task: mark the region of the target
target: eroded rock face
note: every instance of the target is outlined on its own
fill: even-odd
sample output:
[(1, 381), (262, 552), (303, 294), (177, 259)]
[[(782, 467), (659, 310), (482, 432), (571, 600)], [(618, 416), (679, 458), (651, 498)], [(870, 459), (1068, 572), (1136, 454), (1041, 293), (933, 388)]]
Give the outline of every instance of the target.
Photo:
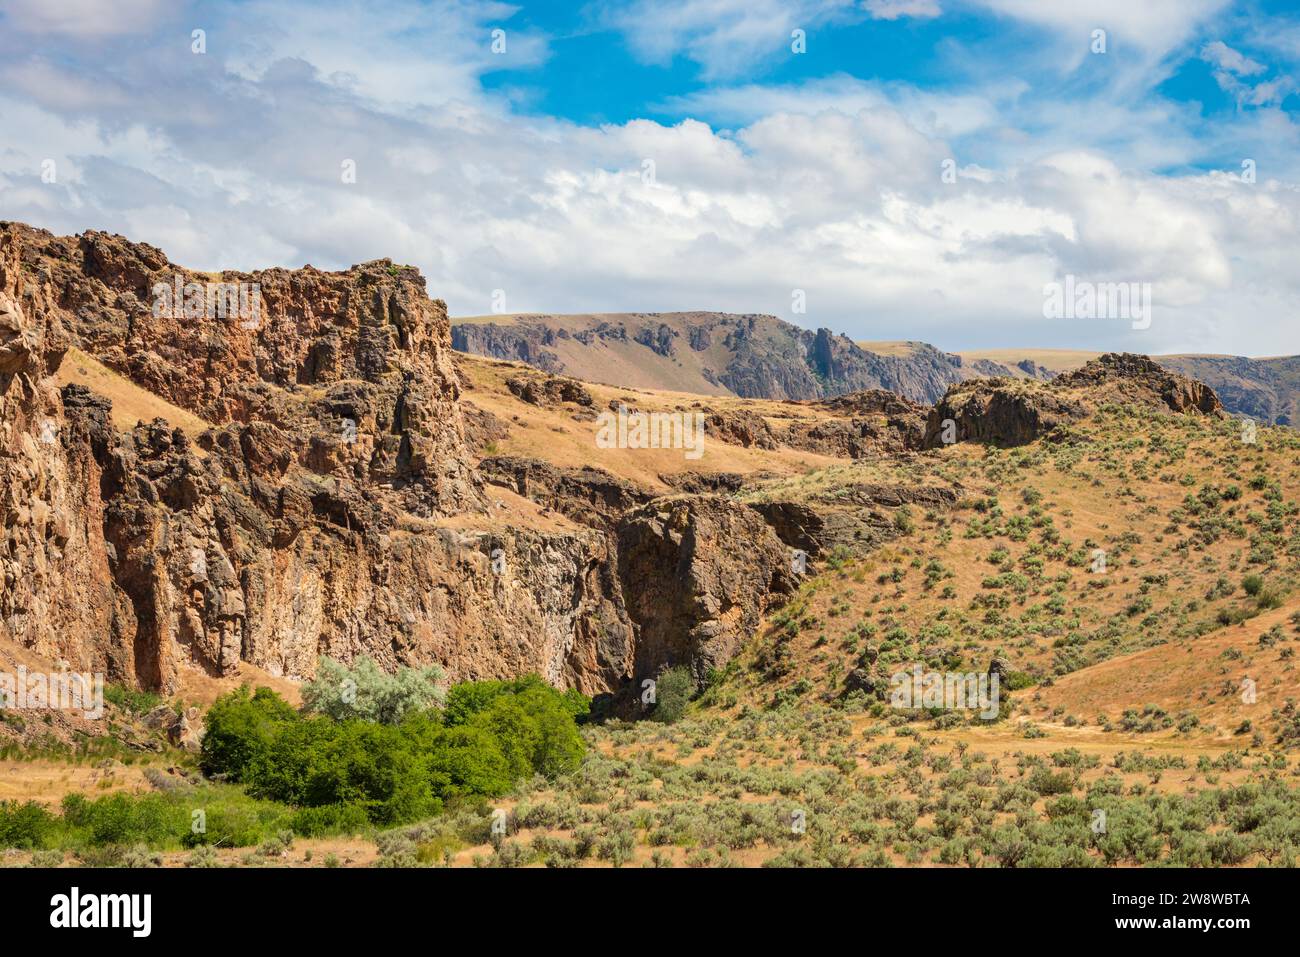
[(779, 434), (783, 445), (812, 452), (857, 459), (875, 456), (890, 456), (921, 449), (924, 443), (926, 412), (924, 407), (885, 390), (869, 390), (815, 403), (833, 413), (836, 417), (813, 423), (795, 423)]
[[(503, 425), (479, 414), (467, 438), (443, 305), (426, 297), (418, 272), (380, 260), (337, 273), (274, 270), (217, 277), (260, 287), (260, 317), (186, 315), (152, 308), (156, 285), (205, 283), (212, 278), (174, 267), (158, 249), (97, 232), (66, 239), (11, 223), (0, 228), (0, 634), (52, 660), (172, 694), (189, 668), (233, 679), (247, 662), (278, 676), (309, 678), (321, 654), (347, 661), (365, 654), (386, 668), (440, 663), (456, 681), (533, 673), (593, 695), (627, 689), (636, 670), (655, 675), (665, 664), (688, 659), (699, 675), (722, 665), (755, 628), (763, 611), (789, 587), (785, 550), (753, 509), (711, 498), (678, 499), (664, 514), (639, 508), (647, 493), (596, 469), (558, 469), (542, 462), (494, 457), (475, 470), (472, 448), (490, 443)], [(113, 425), (111, 401), (75, 383), (58, 389), (52, 376), (72, 343), (138, 384), (213, 424), (191, 435), (158, 418), (123, 431)], [(489, 512), (484, 477), (580, 521), (576, 529), (529, 525)], [(542, 379), (538, 396), (589, 411), (590, 396), (575, 382)]]
[(816, 558), (837, 549), (860, 554), (898, 536), (897, 510), (909, 506), (938, 510), (952, 509), (958, 499), (958, 491), (951, 487), (922, 485), (908, 486), (865, 483), (835, 488), (832, 493), (797, 502), (776, 500), (755, 503), (753, 507), (762, 515), (783, 543)]
[[(159, 249), (93, 230), (76, 237), (58, 237), (17, 224), (4, 224), (3, 231), (20, 246), (24, 275), (52, 289), (51, 308), (77, 345), (151, 392), (218, 425), (264, 421), (290, 434), (318, 460), (313, 465), (352, 465), (369, 482), (394, 484), (414, 512), (448, 514), (483, 505), (465, 453), (459, 398), (460, 387), (448, 346), (449, 326), (444, 303), (427, 298), (419, 271), (381, 260), (331, 274), (312, 268), (204, 275), (171, 264)], [(194, 301), (189, 288), (211, 296), (217, 283), (249, 293), (236, 303)]]
[(593, 398), (587, 389), (577, 380), (554, 376), (532, 377), (514, 377), (507, 379), (506, 384), (512, 393), (525, 402), (541, 407), (550, 407), (567, 401), (587, 408), (593, 404)]
[(1214, 390), (1203, 383), (1165, 368), (1146, 355), (1110, 353), (1095, 359), (1076, 371), (1064, 374), (1053, 381), (1054, 388), (1065, 390), (1092, 390), (1101, 392), (1108, 401), (1162, 406), (1173, 412), (1217, 416), (1223, 414), (1223, 408)]
[(622, 684), (630, 668), (633, 632), (624, 610), (607, 537), (597, 531), (549, 532), (523, 528), (481, 531), (443, 526), (401, 511), (371, 490), (296, 466), (286, 436), (266, 424), (234, 425), (203, 435), (200, 448), (158, 420), (121, 435), (107, 428), (107, 403), (76, 386), (67, 386), (63, 396), (72, 435), (85, 435), (93, 462), (91, 486), (105, 490), (102, 518), (111, 583), (118, 599), (110, 624), (126, 640), (106, 643), (103, 651), (119, 659), (110, 669), (151, 687), (173, 690), (183, 667), (196, 666), (210, 674), (233, 677), (244, 660), (278, 676), (310, 677), (321, 653), (344, 660), (366, 654), (387, 668), (438, 662), (457, 680), (538, 672), (554, 683), (597, 694)]
[(955, 432), (955, 441), (970, 440), (1002, 445), (1021, 445), (1086, 416), (1101, 405), (1111, 403), (1144, 406), (1166, 413), (1223, 416), (1223, 410), (1215, 391), (1202, 383), (1166, 369), (1144, 355), (1110, 353), (1096, 358), (1077, 370), (1044, 382), (1000, 378), (967, 381), (951, 388), (929, 414), (924, 443), (928, 449), (944, 444)]
[(522, 324), (508, 325), (492, 323), (460, 323), (455, 326), (452, 333), (452, 344), (457, 351), (507, 360), (522, 361), (548, 372), (558, 373), (563, 371), (563, 364), (552, 347), (558, 337), (554, 329), (534, 328)]
[(1088, 411), (1081, 402), (1028, 384), (1027, 380), (991, 379), (976, 380), (953, 387), (931, 411), (927, 421), (924, 444), (929, 449), (947, 443), (947, 436), (954, 436), (956, 441), (969, 441), (1008, 446), (1026, 444), (1058, 427), (1084, 418)]
[[(62, 239), (24, 226), (0, 227), (0, 508), (0, 632), (44, 656), (170, 693), (188, 666), (219, 676), (236, 676), (243, 661), (288, 677), (311, 677), (321, 653), (348, 660), (365, 653), (389, 668), (438, 662), (456, 679), (538, 674), (594, 694), (620, 686), (630, 675), (633, 631), (624, 609), (609, 537), (598, 531), (555, 532), (488, 522), (481, 482), (465, 445), (444, 307), (426, 297), (418, 273), (380, 261), (332, 275), (311, 269), (223, 275), (223, 282), (257, 281), (261, 288), (261, 324), (246, 329), (237, 318), (156, 316), (147, 295), (173, 271), (186, 283), (209, 279), (173, 267), (156, 249), (98, 233)], [(195, 439), (157, 419), (121, 433), (112, 425), (109, 401), (76, 384), (57, 391), (50, 377), (71, 341), (178, 406), (205, 416), (217, 426)]]
[(726, 499), (700, 495), (658, 499), (627, 514), (618, 527), (619, 566), (628, 611), (637, 629), (633, 682), (657, 675), (664, 666), (687, 665), (701, 684), (711, 669), (723, 667), (755, 630), (762, 615), (782, 602), (798, 585), (791, 571), (789, 553), (756, 510)]
[(777, 436), (761, 415), (743, 410), (727, 410), (721, 411), (703, 408), (705, 434), (710, 438), (726, 443), (749, 448), (776, 449), (779, 445)]
[(26, 279), (21, 266), (22, 244), (12, 235), (0, 230), (0, 632), (52, 661), (62, 660), (81, 670), (106, 660), (122, 670), (130, 667), (130, 649), (118, 628), (120, 616), (103, 537), (103, 508), (96, 467), (87, 442), (64, 419), (61, 398), (49, 376), (58, 366), (70, 342), (54, 304), (56, 292), (48, 283)]
[(612, 528), (624, 512), (649, 500), (653, 495), (633, 484), (595, 467), (561, 468), (539, 460), (514, 456), (494, 456), (481, 460), (479, 469), (486, 479), (581, 523), (601, 528)]

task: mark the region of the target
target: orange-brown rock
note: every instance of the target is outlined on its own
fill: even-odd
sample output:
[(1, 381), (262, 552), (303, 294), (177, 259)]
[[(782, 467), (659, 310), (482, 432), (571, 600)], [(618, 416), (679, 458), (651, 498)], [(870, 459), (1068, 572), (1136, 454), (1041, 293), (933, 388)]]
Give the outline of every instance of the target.
[[(310, 268), (210, 276), (177, 267), (155, 248), (96, 231), (65, 238), (12, 223), (0, 226), (0, 635), (38, 655), (166, 692), (177, 690), (187, 667), (234, 679), (247, 662), (275, 676), (310, 678), (321, 654), (347, 660), (365, 654), (387, 668), (439, 662), (454, 680), (537, 674), (595, 695), (625, 689), (637, 668), (651, 672), (677, 657), (679, 641), (664, 629), (679, 628), (697, 666), (721, 666), (786, 582), (763, 568), (782, 548), (756, 512), (733, 504), (674, 504), (689, 531), (684, 538), (649, 518), (624, 523), (622, 513), (645, 494), (603, 474), (498, 460), (489, 476), (589, 524), (539, 522), (493, 511), (466, 435), (444, 304), (428, 298), (418, 271), (382, 260), (331, 273)], [(187, 432), (160, 417), (121, 431), (113, 422), (111, 400), (77, 383), (57, 388), (53, 375), (71, 344), (158, 397), (212, 424)], [(258, 315), (211, 313), (204, 300), (190, 313), (159, 304), (167, 291), (212, 284), (258, 290)], [(662, 623), (644, 600), (649, 587), (675, 605)], [(627, 528), (628, 562), (621, 561), (615, 527)], [(585, 391), (561, 390), (560, 401), (582, 402)]]

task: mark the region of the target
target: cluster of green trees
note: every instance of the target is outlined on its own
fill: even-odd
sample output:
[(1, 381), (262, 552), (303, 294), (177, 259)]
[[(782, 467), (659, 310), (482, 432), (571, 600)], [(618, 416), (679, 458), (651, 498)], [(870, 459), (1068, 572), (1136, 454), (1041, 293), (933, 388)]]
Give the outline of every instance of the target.
[[(402, 669), (389, 676), (365, 658), (350, 667), (325, 659), (315, 681), (304, 686), (301, 712), (270, 689), (241, 687), (217, 700), (208, 712), (200, 765), (213, 781), (175, 784), (158, 793), (140, 795), (112, 794), (92, 799), (69, 793), (58, 813), (35, 802), (0, 802), (0, 848), (71, 849), (103, 864), (121, 862), (94, 854), (134, 847), (168, 849), (209, 845), (241, 848), (284, 834), (311, 836), (402, 824), (438, 814), (448, 802), (497, 796), (537, 774), (549, 779), (577, 770), (586, 748), (576, 724), (589, 713), (590, 701), (576, 691), (559, 692), (534, 675), (510, 681), (469, 682), (445, 689), (439, 669)], [(202, 811), (203, 828), (194, 827), (195, 811)]]
[(307, 707), (300, 713), (269, 688), (241, 688), (217, 700), (208, 713), (200, 765), (206, 773), (243, 786), (251, 796), (300, 807), (298, 830), (322, 832), (367, 822), (386, 827), (439, 813), (447, 800), (463, 796), (494, 796), (507, 792), (518, 780), (540, 774), (551, 778), (577, 769), (586, 748), (575, 722), (589, 710), (589, 700), (575, 691), (560, 693), (534, 675), (511, 681), (472, 682), (454, 686), (444, 695), (431, 696), (411, 674), (391, 676), (389, 685), (363, 663), (355, 675), (337, 667), (323, 669), (329, 690), (319, 682), (303, 692)]

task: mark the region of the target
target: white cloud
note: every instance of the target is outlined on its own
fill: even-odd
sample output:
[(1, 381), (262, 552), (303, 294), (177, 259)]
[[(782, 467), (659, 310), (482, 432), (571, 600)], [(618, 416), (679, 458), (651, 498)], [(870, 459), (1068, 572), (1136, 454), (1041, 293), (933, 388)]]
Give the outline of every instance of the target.
[(1266, 67), (1262, 64), (1247, 57), (1220, 41), (1214, 41), (1202, 47), (1201, 58), (1217, 66), (1221, 69), (1242, 76), (1249, 76), (1265, 72)]
[(1266, 66), (1245, 56), (1221, 41), (1214, 41), (1202, 47), (1201, 58), (1217, 67), (1213, 75), (1219, 87), (1234, 97), (1239, 106), (1267, 107), (1278, 106), (1299, 88), (1293, 78), (1283, 75), (1268, 81), (1249, 83), (1241, 78), (1255, 76), (1267, 72)]
[(901, 18), (918, 18), (922, 19), (938, 17), (942, 12), (937, 0), (865, 0), (865, 6), (873, 19), (886, 20), (893, 20)]
[(41, 35), (59, 35), (83, 40), (150, 32), (174, 5), (166, 0), (56, 0), (0, 0), (0, 24), (26, 34)]
[(745, 84), (738, 86), (716, 86), (658, 104), (659, 109), (675, 113), (682, 112), (727, 124), (747, 124), (776, 113), (796, 113), (813, 114), (829, 110), (848, 114), (885, 107), (899, 109), (917, 129), (938, 137), (963, 136), (999, 124), (999, 104), (1023, 92), (1025, 86), (1011, 82), (978, 92), (933, 94), (901, 83), (883, 84), (862, 80), (843, 73), (796, 84), (784, 85)]
[[(170, 48), (65, 75), (29, 55), (9, 59), (0, 110), (8, 147), (0, 150), (0, 215), (66, 232), (105, 227), (163, 247), (176, 260), (201, 269), (315, 265), (331, 269), (382, 256), (416, 264), (456, 314), (486, 313), (493, 289), (506, 289), (508, 309), (543, 311), (711, 309), (787, 314), (793, 287), (808, 291), (809, 314), (790, 318), (868, 338), (923, 338), (948, 348), (1002, 344), (1270, 353), (1295, 351), (1294, 304), (1300, 281), (1292, 265), (1300, 248), (1299, 134), (1292, 119), (1277, 109), (1248, 110), (1218, 126), (1207, 149), (1258, 159), (1257, 184), (1223, 173), (1160, 176), (1147, 170), (1200, 163), (1191, 110), (1160, 101), (1065, 100), (1016, 86), (976, 85), (953, 94), (837, 76), (793, 85), (736, 84), (677, 102), (700, 118), (665, 124), (642, 119), (596, 127), (512, 112), (473, 81), (485, 67), (476, 40), (486, 20), (471, 10), (452, 44), (424, 78), (371, 69), (360, 50), (392, 50), (390, 63), (409, 63), (414, 50), (391, 46), (405, 19), (381, 27), (343, 19), (365, 40), (353, 51), (322, 37), (284, 37), (275, 22), (258, 34), (264, 47), (197, 57)], [(1122, 323), (1050, 323), (1042, 319), (1042, 286), (1067, 273), (1100, 281), (1151, 281), (1157, 301), (1152, 329), (1138, 334)], [(358, 182), (345, 185), (338, 174), (344, 157), (357, 161)], [(58, 162), (58, 183), (41, 183), (40, 160)], [(955, 183), (940, 177), (946, 159), (957, 162)], [(654, 182), (642, 178), (646, 159), (654, 161)]]
[[(543, 63), (548, 55), (547, 40), (538, 32), (514, 26), (511, 19), (518, 7), (499, 2), (474, 3), (469, 0), (392, 0), (381, 11), (363, 0), (323, 3), (310, 0), (251, 0), (240, 8), (240, 20), (223, 31), (235, 49), (229, 64), (234, 73), (253, 80), (269, 67), (287, 58), (302, 59), (335, 84), (385, 104), (432, 104), (458, 99), (480, 100), (479, 77), (499, 69), (526, 69)], [(504, 52), (492, 52), (492, 30), (504, 30)]]
[(973, 4), (985, 7), (999, 14), (1037, 25), (1074, 38), (1080, 47), (1086, 49), (1090, 30), (1101, 29), (1114, 34), (1124, 42), (1148, 51), (1163, 53), (1180, 45), (1189, 37), (1195, 27), (1227, 7), (1228, 0), (1093, 0), (1083, 4), (1073, 0), (968, 0)]
[(645, 62), (667, 65), (679, 54), (699, 64), (703, 79), (729, 78), (791, 54), (791, 30), (802, 29), (808, 32), (823, 25), (861, 20), (865, 15), (855, 0), (630, 0), (604, 14), (604, 23), (622, 32), (631, 51)]

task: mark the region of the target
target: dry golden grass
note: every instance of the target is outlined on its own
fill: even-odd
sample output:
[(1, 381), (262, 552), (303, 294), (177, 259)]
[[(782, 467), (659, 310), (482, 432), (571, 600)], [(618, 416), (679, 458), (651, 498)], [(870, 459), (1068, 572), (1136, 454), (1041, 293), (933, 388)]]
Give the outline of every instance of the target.
[(115, 793), (143, 794), (152, 790), (141, 767), (124, 765), (114, 761), (101, 762), (104, 766), (38, 759), (22, 761), (0, 761), (0, 801), (36, 802), (51, 807), (56, 807), (66, 794), (78, 792), (93, 796)]
[[(537, 458), (562, 467), (594, 466), (653, 490), (668, 491), (660, 476), (694, 472), (734, 472), (746, 475), (764, 472), (792, 477), (840, 463), (842, 459), (784, 448), (768, 450), (730, 445), (710, 438), (705, 441), (701, 458), (691, 460), (679, 449), (603, 449), (596, 446), (597, 422), (574, 419), (581, 407), (567, 403), (543, 409), (518, 399), (504, 384), (509, 377), (541, 375), (528, 365), (463, 356), (458, 359), (461, 371), (471, 387), (464, 393), (467, 400), (502, 419), (510, 429), (509, 437), (496, 443), (495, 453)], [(617, 387), (585, 383), (594, 398), (593, 411), (604, 412), (614, 400), (644, 412), (702, 409), (705, 405), (721, 411), (746, 410), (765, 417), (773, 426), (785, 426), (794, 419), (814, 419), (827, 416), (810, 405), (772, 400), (755, 400)]]
[(120, 430), (130, 430), (141, 421), (148, 422), (160, 417), (192, 438), (213, 427), (202, 418), (162, 399), (108, 368), (92, 357), (74, 347), (68, 350), (55, 376), (56, 382), (61, 386), (71, 383), (79, 384), (112, 401), (112, 422)]

